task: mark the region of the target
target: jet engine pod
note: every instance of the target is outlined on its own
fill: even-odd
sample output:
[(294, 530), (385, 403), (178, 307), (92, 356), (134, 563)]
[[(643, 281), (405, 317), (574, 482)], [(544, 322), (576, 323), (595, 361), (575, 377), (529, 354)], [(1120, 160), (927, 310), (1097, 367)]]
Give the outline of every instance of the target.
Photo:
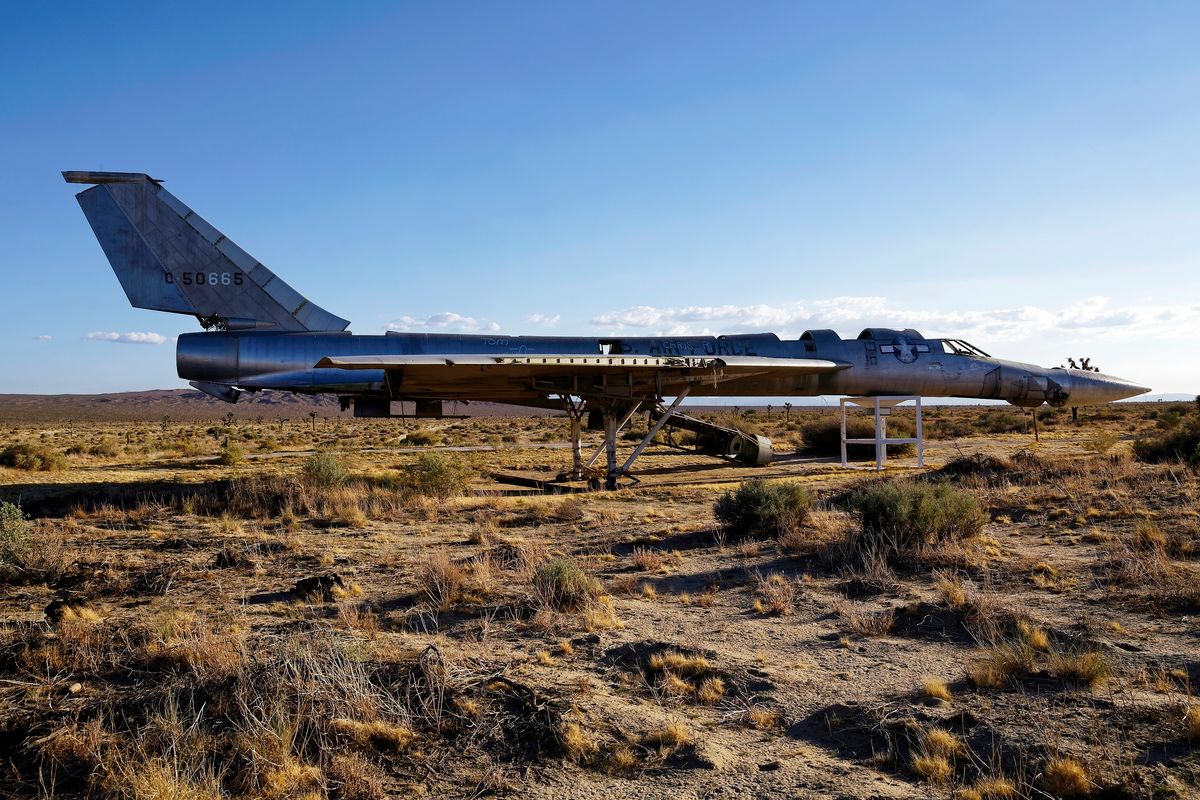
[[(695, 450), (703, 454), (755, 466), (769, 464), (772, 457), (772, 443), (767, 437), (744, 433), (735, 429), (716, 425), (707, 421), (675, 413), (664, 423), (667, 429), (685, 430), (695, 434)], [(655, 412), (652, 417), (656, 422), (660, 415)]]

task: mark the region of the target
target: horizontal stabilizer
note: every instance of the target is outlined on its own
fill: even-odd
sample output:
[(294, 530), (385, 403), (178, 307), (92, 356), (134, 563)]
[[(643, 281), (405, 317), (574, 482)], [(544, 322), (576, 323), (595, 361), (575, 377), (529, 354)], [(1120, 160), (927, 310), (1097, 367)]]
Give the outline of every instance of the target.
[(162, 187), (157, 180), (144, 173), (68, 171), (62, 174), (69, 183), (94, 184), (76, 197), (132, 305), (140, 308), (195, 315), (205, 328), (289, 331), (343, 331), (350, 323), (313, 304)]

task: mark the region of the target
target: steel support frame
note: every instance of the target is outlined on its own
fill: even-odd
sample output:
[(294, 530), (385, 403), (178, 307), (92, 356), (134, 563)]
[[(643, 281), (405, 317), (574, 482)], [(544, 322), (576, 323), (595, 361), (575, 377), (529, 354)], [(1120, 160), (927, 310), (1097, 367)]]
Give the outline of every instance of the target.
[[(924, 447), (922, 405), (922, 396), (902, 396), (846, 397), (840, 399), (840, 411), (841, 467), (848, 467), (847, 448), (848, 444), (872, 444), (875, 448), (875, 470), (882, 470), (886, 467), (887, 455), (887, 445), (892, 444), (915, 444), (917, 449), (917, 467), (924, 467)], [(909, 401), (915, 401), (916, 425), (915, 437), (895, 438), (888, 438), (886, 432), (886, 419), (895, 407)], [(871, 438), (847, 438), (847, 404), (874, 410), (875, 436)]]

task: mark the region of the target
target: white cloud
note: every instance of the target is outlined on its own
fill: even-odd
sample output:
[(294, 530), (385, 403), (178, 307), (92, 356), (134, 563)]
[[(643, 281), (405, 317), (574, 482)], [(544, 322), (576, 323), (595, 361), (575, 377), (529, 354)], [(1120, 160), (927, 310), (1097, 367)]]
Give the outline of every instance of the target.
[(165, 343), (169, 340), (160, 334), (152, 332), (123, 332), (100, 331), (87, 333), (85, 339), (95, 341), (103, 341), (119, 343), (144, 344), (160, 345)]
[(1032, 305), (979, 311), (934, 311), (897, 307), (881, 296), (846, 296), (776, 305), (657, 307), (641, 306), (600, 314), (589, 321), (593, 326), (610, 330), (634, 329), (660, 335), (694, 335), (767, 331), (794, 337), (807, 328), (836, 328), (844, 336), (854, 336), (862, 327), (915, 327), (927, 336), (1002, 341), (1019, 341), (1040, 338), (1060, 332), (1092, 337), (1181, 336), (1194, 331), (1200, 321), (1200, 304), (1156, 305), (1116, 305), (1107, 297), (1091, 297), (1057, 309)]
[(48, 342), (53, 340), (53, 336), (49, 335), (38, 335), (33, 337), (34, 341), (44, 342)]
[(561, 318), (559, 314), (548, 315), (548, 314), (535, 313), (526, 317), (525, 321), (529, 323), (548, 326), (552, 326), (557, 324)]
[(497, 332), (501, 329), (497, 323), (466, 316), (451, 312), (441, 312), (422, 319), (406, 316), (401, 317), (387, 324), (387, 330), (394, 331), (417, 331), (428, 330), (454, 332)]

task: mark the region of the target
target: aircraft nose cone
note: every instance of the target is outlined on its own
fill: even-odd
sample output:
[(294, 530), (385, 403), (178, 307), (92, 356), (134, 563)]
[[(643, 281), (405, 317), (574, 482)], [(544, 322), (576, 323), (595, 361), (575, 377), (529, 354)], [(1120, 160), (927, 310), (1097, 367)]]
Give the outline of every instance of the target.
[(1068, 402), (1072, 406), (1100, 404), (1137, 396), (1149, 392), (1150, 388), (1113, 376), (1081, 370), (1069, 370), (1071, 389)]

